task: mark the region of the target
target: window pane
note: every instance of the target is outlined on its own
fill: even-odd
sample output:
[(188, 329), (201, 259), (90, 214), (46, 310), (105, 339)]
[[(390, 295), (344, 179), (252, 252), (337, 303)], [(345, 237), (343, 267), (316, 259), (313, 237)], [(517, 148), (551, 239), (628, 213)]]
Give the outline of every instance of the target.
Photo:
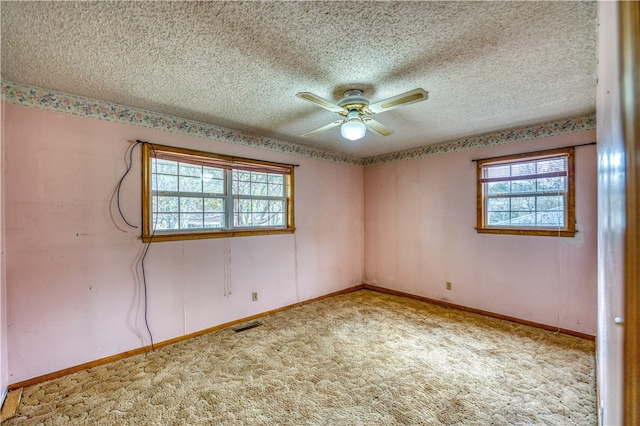
[(162, 175), (158, 174), (154, 174), (151, 179), (152, 189), (154, 191), (167, 191), (174, 192), (178, 190), (178, 180), (177, 176)]
[(154, 205), (156, 211), (163, 212), (178, 212), (179, 197), (169, 197), (161, 196), (159, 197), (154, 197), (155, 201), (157, 198), (157, 205), (155, 202)]
[(247, 199), (234, 200), (234, 226), (243, 227), (278, 226), (286, 226), (286, 205), (284, 201), (280, 200)]
[(243, 227), (250, 226), (251, 222), (251, 213), (238, 212), (234, 214), (234, 226), (239, 227)]
[(511, 211), (518, 211), (535, 212), (535, 197), (512, 197), (511, 200)]
[(283, 179), (283, 175), (269, 174), (268, 177), (268, 183), (270, 184), (281, 185), (284, 183)]
[(284, 212), (279, 214), (270, 214), (269, 219), (269, 225), (272, 226), (282, 226), (286, 225), (284, 220), (285, 216)]
[(510, 182), (506, 181), (507, 182), (491, 182), (486, 184), (487, 186), (487, 194), (491, 195), (496, 194), (503, 194), (510, 193)]
[(239, 199), (234, 200), (234, 212), (251, 212), (251, 200), (241, 199)]
[(507, 177), (511, 176), (510, 171), (510, 165), (504, 165), (502, 166), (489, 166), (485, 169), (484, 178), (492, 178)]
[(541, 226), (565, 227), (564, 218), (564, 211), (547, 211), (545, 212), (538, 212), (537, 217), (537, 225)]
[(541, 160), (537, 162), (537, 173), (541, 174), (546, 173), (563, 171), (567, 170), (567, 158), (559, 158), (557, 159), (549, 159)]
[(181, 175), (179, 183), (179, 192), (202, 192), (202, 178), (186, 177), (182, 177)]
[(233, 190), (234, 195), (251, 195), (251, 183), (246, 181), (234, 181)]
[(564, 211), (564, 196), (540, 196), (536, 197), (538, 205), (537, 206), (538, 211), (545, 210), (557, 210)]
[(180, 213), (187, 212), (203, 212), (203, 198), (187, 197), (182, 197), (180, 200)]
[(224, 180), (207, 178), (203, 178), (203, 192), (209, 194), (225, 194)]
[(283, 197), (284, 195), (284, 187), (283, 185), (269, 184), (268, 187), (268, 196), (279, 197)]
[(513, 164), (511, 167), (511, 176), (519, 176), (534, 175), (536, 172), (536, 162), (528, 162), (526, 163)]
[(511, 226), (535, 226), (535, 219), (536, 221), (535, 213), (521, 211), (519, 212), (515, 211), (511, 213)]
[[(283, 199), (285, 196), (284, 176), (280, 174), (238, 171), (233, 170), (232, 175), (232, 191), (234, 195), (243, 197), (234, 199), (233, 203), (234, 215), (234, 226), (241, 227), (286, 226), (286, 203)], [(266, 197), (275, 197), (279, 199), (266, 199)], [(259, 200), (253, 197), (260, 197)]]
[(224, 213), (213, 214), (205, 213), (204, 218), (204, 228), (225, 228), (225, 220)]
[(251, 172), (251, 181), (253, 182), (266, 183), (267, 181), (267, 174), (265, 173)]
[(539, 192), (561, 191), (565, 191), (565, 185), (566, 177), (552, 177), (550, 178), (545, 178), (537, 179), (537, 188)]
[(187, 164), (180, 164), (180, 175), (183, 176), (188, 176), (201, 178), (202, 176), (202, 166), (191, 165)]
[(284, 212), (284, 202), (282, 201), (269, 201), (269, 212), (278, 212), (276, 213)]
[(514, 193), (520, 193), (525, 192), (529, 193), (531, 192), (535, 192), (536, 188), (536, 179), (530, 179), (528, 180), (516, 180), (511, 182), (511, 191)]
[(168, 214), (162, 213), (153, 216), (153, 221), (152, 225), (155, 225), (155, 230), (167, 230), (178, 229), (179, 222), (177, 213)]
[(266, 213), (253, 213), (251, 216), (251, 226), (268, 226), (269, 224), (269, 215)]
[(207, 179), (224, 179), (224, 170), (219, 168), (203, 167), (203, 177)]
[(252, 183), (251, 186), (251, 195), (256, 196), (267, 196), (267, 184), (261, 183)]
[(180, 229), (200, 228), (204, 228), (203, 217), (203, 213), (196, 214), (192, 213), (185, 213), (180, 215)]
[(487, 200), (487, 211), (509, 211), (510, 207), (510, 198), (491, 198)]
[(173, 175), (178, 175), (178, 163), (173, 161), (164, 160), (158, 159), (152, 159), (152, 173), (168, 174)]
[(267, 212), (268, 210), (268, 201), (266, 200), (252, 200), (251, 207), (251, 211), (255, 213), (260, 212)]
[(219, 198), (207, 198), (205, 199), (204, 200), (204, 211), (207, 212), (224, 212), (224, 200)]
[(505, 226), (510, 224), (510, 212), (488, 212), (487, 219), (488, 225), (497, 226)]

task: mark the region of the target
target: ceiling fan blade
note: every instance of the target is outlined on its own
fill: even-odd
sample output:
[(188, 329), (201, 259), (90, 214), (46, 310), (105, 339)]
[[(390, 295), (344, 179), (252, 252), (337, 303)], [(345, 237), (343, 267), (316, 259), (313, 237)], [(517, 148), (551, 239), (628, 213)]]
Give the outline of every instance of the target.
[(344, 111), (344, 108), (310, 92), (300, 92), (295, 95), (300, 98), (313, 103), (321, 107), (333, 112), (339, 113)]
[(301, 136), (307, 137), (312, 136), (318, 133), (325, 131), (342, 124), (344, 120), (338, 120), (333, 122), (319, 128), (306, 133)]
[(378, 113), (414, 103), (424, 101), (428, 99), (428, 92), (421, 88), (415, 89), (387, 99), (375, 103), (368, 106), (368, 110), (372, 113)]
[(375, 132), (383, 136), (387, 136), (393, 133), (393, 131), (379, 122), (370, 118), (364, 118), (364, 123), (367, 128), (371, 131)]

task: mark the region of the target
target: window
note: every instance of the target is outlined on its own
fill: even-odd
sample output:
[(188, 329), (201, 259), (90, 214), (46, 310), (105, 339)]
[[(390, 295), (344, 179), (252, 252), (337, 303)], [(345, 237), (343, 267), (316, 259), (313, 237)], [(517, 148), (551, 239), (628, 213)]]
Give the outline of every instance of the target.
[(293, 166), (150, 144), (143, 144), (143, 241), (159, 241), (289, 233), (294, 232), (293, 199)]
[(573, 236), (575, 231), (574, 161), (573, 147), (554, 150), (487, 159), (477, 161), (477, 232), (484, 233), (554, 236)]

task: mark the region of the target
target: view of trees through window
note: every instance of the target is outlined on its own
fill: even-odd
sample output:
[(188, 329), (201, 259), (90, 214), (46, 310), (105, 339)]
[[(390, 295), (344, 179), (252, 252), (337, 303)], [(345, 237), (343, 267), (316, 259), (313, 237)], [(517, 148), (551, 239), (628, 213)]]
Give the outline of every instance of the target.
[(153, 158), (151, 183), (152, 197), (152, 223), (155, 230), (196, 229), (220, 229), (225, 227), (225, 169), (209, 167)]
[(295, 232), (294, 215), (294, 165), (244, 158), (174, 147), (145, 143), (142, 146), (142, 241), (147, 242), (284, 234)]
[(234, 227), (265, 226), (285, 226), (286, 207), (285, 203), (284, 178), (283, 174), (277, 174), (249, 171), (233, 170), (232, 175)]
[(530, 235), (540, 235), (573, 236), (575, 232), (575, 216), (573, 178), (573, 148), (558, 149), (534, 153), (492, 158), (477, 161), (478, 173), (478, 232)]
[(484, 169), (484, 175), (486, 181), (487, 224), (491, 226), (556, 226), (563, 227), (565, 223), (565, 211), (567, 162), (564, 158), (549, 159), (513, 164), (489, 166)]
[(234, 228), (259, 227), (277, 227), (286, 225), (286, 203), (284, 174), (218, 168), (161, 159), (152, 158), (152, 175), (151, 179), (152, 201), (152, 222), (156, 231), (175, 230), (223, 229), (229, 226), (226, 213), (229, 176), (231, 174), (231, 190)]

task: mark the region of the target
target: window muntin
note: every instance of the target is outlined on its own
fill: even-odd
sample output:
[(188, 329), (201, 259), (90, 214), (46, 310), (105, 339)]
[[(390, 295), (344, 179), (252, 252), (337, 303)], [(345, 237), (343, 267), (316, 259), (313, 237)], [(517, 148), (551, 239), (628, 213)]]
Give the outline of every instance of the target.
[(575, 232), (573, 174), (573, 148), (481, 160), (478, 161), (478, 232), (514, 234), (573, 236)]
[(143, 148), (143, 241), (155, 241), (283, 233), (293, 232), (293, 166), (225, 156), (157, 145), (146, 144)]

